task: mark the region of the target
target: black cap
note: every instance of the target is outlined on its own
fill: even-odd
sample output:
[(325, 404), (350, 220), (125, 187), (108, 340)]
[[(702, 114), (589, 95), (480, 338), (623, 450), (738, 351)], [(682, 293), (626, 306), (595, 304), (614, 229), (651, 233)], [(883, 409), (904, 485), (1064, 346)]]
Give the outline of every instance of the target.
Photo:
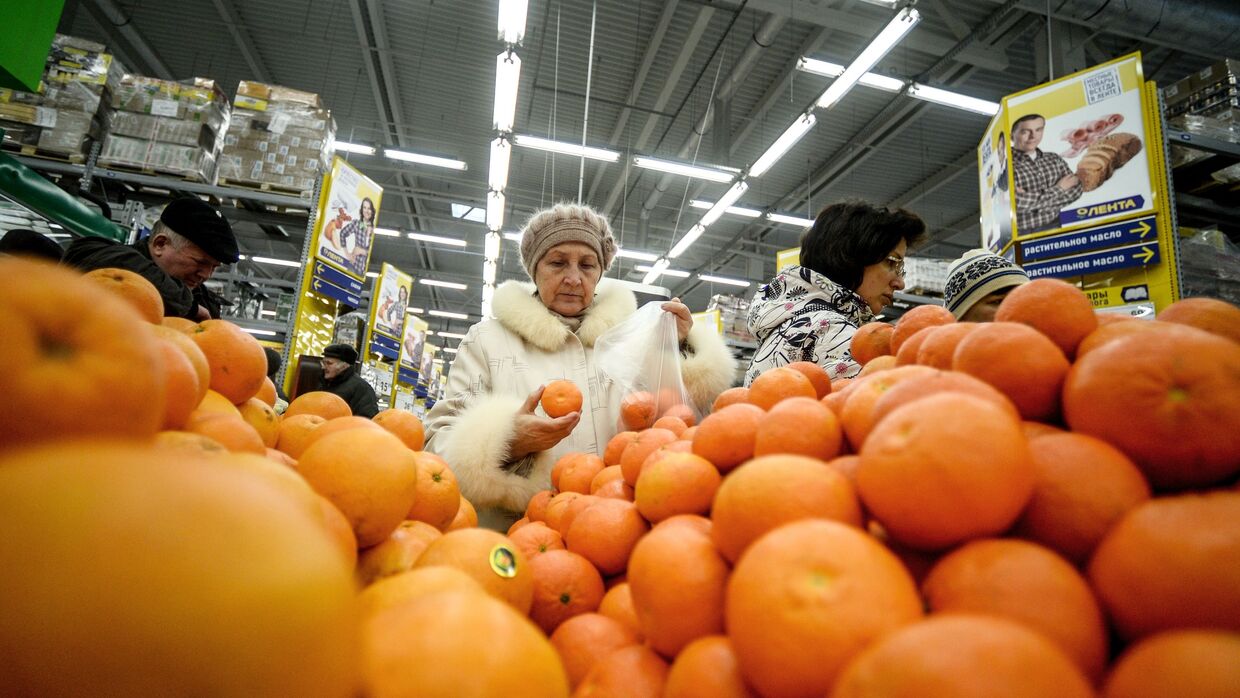
[(0, 254), (18, 255), (45, 259), (55, 262), (61, 261), (64, 252), (60, 245), (50, 238), (28, 229), (11, 229), (0, 240)]
[(237, 242), (230, 225), (219, 210), (202, 200), (191, 197), (187, 197), (174, 200), (165, 206), (160, 218), (161, 222), (173, 231), (198, 245), (201, 249), (220, 263), (231, 264), (239, 260), (239, 251)]
[(358, 359), (357, 351), (351, 346), (347, 344), (339, 343), (327, 346), (323, 352), (323, 358), (335, 358), (343, 361), (351, 365), (356, 363)]

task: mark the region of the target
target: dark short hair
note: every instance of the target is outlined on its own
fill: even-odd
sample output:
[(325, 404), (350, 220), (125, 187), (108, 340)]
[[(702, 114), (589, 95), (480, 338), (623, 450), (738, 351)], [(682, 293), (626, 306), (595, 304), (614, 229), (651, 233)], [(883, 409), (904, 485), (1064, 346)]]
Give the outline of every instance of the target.
[(865, 267), (880, 263), (902, 239), (910, 246), (920, 241), (925, 233), (925, 223), (916, 215), (901, 208), (893, 211), (857, 200), (834, 203), (822, 210), (809, 230), (803, 235), (800, 257), (800, 264), (851, 290), (855, 290), (860, 286)]
[(1021, 123), (1035, 119), (1040, 119), (1045, 121), (1045, 117), (1039, 114), (1031, 114), (1025, 115), (1019, 118), (1012, 124), (1011, 129), (1014, 132)]
[(60, 245), (53, 240), (32, 230), (19, 228), (10, 230), (0, 238), (0, 254), (16, 255), (42, 259), (53, 262), (60, 262), (63, 257), (63, 250)]

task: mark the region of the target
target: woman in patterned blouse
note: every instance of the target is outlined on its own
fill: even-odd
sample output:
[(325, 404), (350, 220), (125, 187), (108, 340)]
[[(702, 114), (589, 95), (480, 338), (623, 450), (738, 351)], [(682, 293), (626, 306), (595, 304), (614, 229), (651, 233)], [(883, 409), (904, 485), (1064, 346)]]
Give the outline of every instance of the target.
[(926, 229), (921, 218), (903, 209), (892, 211), (861, 201), (847, 201), (826, 207), (803, 236), (799, 264), (782, 268), (770, 282), (760, 288), (749, 307), (748, 326), (759, 342), (745, 379), (746, 386), (765, 370), (800, 361), (811, 361), (823, 367), (832, 380), (854, 376), (861, 370), (850, 354), (851, 339), (859, 326), (873, 320), (875, 314), (892, 302), (895, 292), (903, 288), (904, 258), (908, 247), (921, 239)]

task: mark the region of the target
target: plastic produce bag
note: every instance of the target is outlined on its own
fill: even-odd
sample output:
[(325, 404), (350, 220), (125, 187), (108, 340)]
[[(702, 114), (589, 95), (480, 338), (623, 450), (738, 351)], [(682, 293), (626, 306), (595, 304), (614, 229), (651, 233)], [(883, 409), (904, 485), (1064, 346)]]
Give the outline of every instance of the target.
[(612, 384), (608, 392), (613, 413), (621, 415), (616, 425), (617, 431), (644, 429), (651, 426), (661, 416), (669, 415), (696, 422), (700, 416), (690, 401), (681, 376), (681, 361), (675, 316), (661, 309), (662, 302), (654, 301), (643, 306), (629, 318), (608, 330), (595, 341), (594, 356), (601, 385)]

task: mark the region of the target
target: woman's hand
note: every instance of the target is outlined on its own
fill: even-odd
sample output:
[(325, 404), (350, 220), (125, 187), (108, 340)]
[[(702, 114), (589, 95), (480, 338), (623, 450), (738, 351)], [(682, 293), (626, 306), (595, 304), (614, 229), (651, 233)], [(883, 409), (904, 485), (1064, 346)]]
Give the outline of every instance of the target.
[(514, 436), (510, 451), (510, 460), (514, 462), (534, 453), (551, 449), (570, 434), (580, 421), (581, 413), (576, 411), (555, 419), (534, 414), (546, 386), (541, 386), (530, 394), (514, 417)]
[(686, 340), (689, 332), (693, 325), (693, 320), (690, 312), (686, 305), (681, 302), (679, 298), (674, 298), (669, 301), (662, 304), (661, 309), (674, 315), (676, 319), (678, 341), (683, 344)]

